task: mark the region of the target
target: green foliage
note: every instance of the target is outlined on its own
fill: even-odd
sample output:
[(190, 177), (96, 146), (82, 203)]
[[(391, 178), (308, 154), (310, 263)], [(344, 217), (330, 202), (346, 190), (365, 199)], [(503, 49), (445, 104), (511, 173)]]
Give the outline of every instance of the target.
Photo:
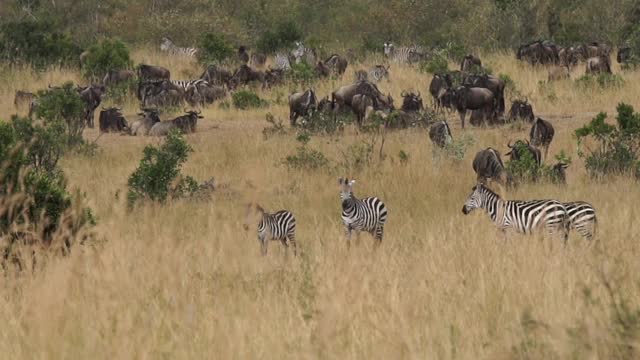
[(518, 160), (510, 160), (506, 162), (506, 170), (513, 178), (515, 180), (519, 182), (523, 182), (536, 181), (539, 177), (541, 172), (541, 168), (536, 161), (532, 153), (528, 150), (528, 146), (523, 142), (517, 142), (511, 151), (517, 151), (520, 156), (519, 156)]
[(72, 40), (68, 35), (57, 30), (57, 25), (50, 21), (27, 20), (21, 19), (22, 20), (8, 21), (0, 24), (0, 59), (14, 63), (27, 63), (39, 68), (45, 67), (51, 65), (62, 65), (66, 66), (78, 64), (80, 49)]
[(123, 42), (117, 39), (105, 39), (90, 47), (86, 57), (82, 66), (82, 73), (85, 78), (95, 82), (101, 81), (109, 70), (120, 70), (127, 69), (132, 67), (129, 50)]
[(204, 64), (218, 63), (223, 62), (230, 58), (234, 53), (234, 49), (221, 33), (205, 33), (199, 38), (198, 45), (199, 50), (197, 56), (199, 61)]
[(326, 169), (330, 162), (322, 152), (309, 148), (308, 145), (311, 139), (311, 135), (304, 131), (297, 135), (297, 140), (301, 145), (297, 147), (296, 154), (287, 156), (283, 161), (283, 164), (291, 170), (293, 169), (298, 170), (313, 170)]
[(364, 141), (348, 146), (342, 153), (342, 160), (339, 165), (348, 173), (354, 173), (359, 172), (371, 165), (373, 160), (374, 144)]
[(312, 134), (321, 134), (330, 135), (342, 132), (347, 124), (351, 124), (353, 121), (353, 117), (350, 111), (336, 114), (329, 110), (330, 111), (317, 111), (305, 116), (298, 122), (298, 126), (305, 131)]
[(450, 143), (446, 144), (444, 148), (444, 152), (446, 156), (457, 161), (461, 161), (464, 159), (466, 152), (470, 147), (474, 145), (475, 139), (471, 136), (463, 133), (460, 137), (452, 139)]
[(401, 165), (407, 165), (410, 158), (410, 155), (406, 152), (404, 150), (400, 150), (400, 151), (398, 154), (398, 158), (400, 162)]
[(594, 90), (599, 89), (603, 90), (610, 89), (618, 89), (623, 87), (625, 83), (624, 79), (618, 74), (601, 73), (596, 75), (585, 75), (575, 80), (578, 87), (585, 90)]
[(168, 134), (165, 141), (159, 148), (149, 145), (143, 151), (143, 157), (138, 167), (130, 176), (128, 180), (128, 202), (130, 209), (138, 202), (145, 200), (164, 203), (170, 195), (174, 199), (194, 194), (198, 188), (197, 182), (189, 176), (181, 177), (181, 167), (187, 160), (189, 154), (193, 151), (183, 138), (179, 131), (173, 131)]
[(260, 108), (265, 107), (268, 105), (267, 101), (261, 99), (258, 95), (251, 91), (245, 90), (241, 90), (236, 92), (232, 96), (232, 102), (234, 107), (241, 110), (245, 110), (255, 108)]
[(304, 62), (301, 62), (297, 64), (291, 64), (291, 70), (287, 74), (287, 78), (292, 81), (295, 85), (307, 86), (317, 79), (317, 75), (314, 67), (312, 64), (308, 64)]
[[(617, 106), (617, 126), (606, 124), (607, 114), (601, 113), (585, 126), (576, 130), (575, 135), (578, 142), (579, 156), (584, 158), (587, 170), (591, 176), (597, 178), (612, 174), (618, 174), (637, 173), (640, 165), (640, 114), (634, 113), (634, 109), (629, 105), (622, 103)], [(598, 145), (592, 149), (588, 147), (586, 153), (582, 148), (586, 138), (592, 138)]]
[(42, 119), (51, 127), (60, 128), (64, 128), (65, 133), (64, 140), (67, 146), (71, 148), (83, 144), (82, 133), (85, 127), (84, 114), (85, 104), (74, 87), (73, 83), (69, 82), (58, 88), (54, 88), (37, 92), (38, 102), (39, 102), (35, 112), (36, 117)]
[(434, 74), (439, 73), (446, 73), (449, 71), (448, 66), (448, 60), (443, 54), (438, 52), (433, 55), (430, 59), (422, 62), (419, 68), (421, 72), (426, 73)]
[(267, 30), (261, 35), (257, 42), (257, 47), (259, 51), (266, 54), (275, 52), (279, 50), (286, 49), (292, 46), (295, 41), (300, 41), (303, 37), (302, 32), (298, 26), (292, 21), (285, 21), (278, 24), (274, 30)]
[(106, 92), (104, 97), (104, 101), (107, 102), (120, 105), (129, 102), (137, 101), (135, 94), (138, 83), (138, 79), (130, 79), (128, 80), (119, 82), (119, 83), (109, 85), (106, 89)]
[(465, 46), (459, 43), (449, 42), (444, 49), (444, 52), (448, 58), (457, 63), (460, 63), (464, 57), (469, 53)]

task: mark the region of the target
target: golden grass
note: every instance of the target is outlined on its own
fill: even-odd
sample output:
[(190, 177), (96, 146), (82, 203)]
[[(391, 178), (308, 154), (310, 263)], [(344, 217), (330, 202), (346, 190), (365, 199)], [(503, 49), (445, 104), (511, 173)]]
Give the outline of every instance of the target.
[[(637, 182), (624, 178), (598, 184), (587, 179), (582, 161), (577, 157), (572, 132), (602, 110), (611, 113), (622, 100), (640, 109), (640, 73), (625, 73), (626, 86), (618, 90), (583, 92), (567, 81), (552, 85), (558, 101), (547, 102), (538, 82), (547, 78), (546, 70), (528, 68), (505, 54), (485, 54), (483, 60), (497, 73), (508, 73), (541, 116), (552, 121), (557, 130), (550, 154), (564, 150), (575, 160), (568, 171), (568, 186), (526, 185), (508, 194), (509, 198), (549, 198), (590, 201), (598, 210), (601, 247), (589, 246), (574, 234), (565, 249), (557, 241), (510, 235), (506, 244), (484, 213), (462, 216), (461, 208), (476, 179), (470, 165), (475, 152), (490, 145), (506, 153), (507, 140), (526, 137), (529, 128), (466, 129), (475, 142), (462, 162), (434, 161), (426, 130), (412, 130), (390, 133), (385, 144), (386, 161), (354, 174), (291, 172), (277, 164), (297, 146), (293, 135), (264, 139), (262, 131), (266, 111), (286, 121), (289, 111), (284, 104), (257, 111), (222, 110), (217, 105), (206, 109), (197, 133), (186, 137), (195, 150), (183, 171), (202, 181), (212, 176), (229, 188), (220, 190), (210, 202), (176, 202), (166, 206), (145, 205), (129, 214), (125, 203), (127, 178), (137, 165), (144, 145), (159, 143), (159, 139), (104, 135), (98, 141), (101, 151), (95, 158), (69, 157), (62, 162), (71, 187), (83, 190), (98, 218), (97, 235), (106, 242), (100, 247), (75, 247), (70, 257), (49, 261), (44, 272), (26, 276), (1, 278), (0, 295), (0, 353), (5, 359), (36, 358), (188, 358), (281, 358), (384, 358), (471, 359), (571, 357), (579, 349), (578, 358), (613, 358), (608, 341), (612, 341), (607, 295), (598, 276), (599, 271), (630, 274), (620, 281), (620, 292), (637, 307), (640, 294), (633, 275), (640, 272), (636, 202), (640, 199)], [(348, 253), (344, 240), (337, 183), (338, 174), (356, 178), (355, 194), (381, 196), (390, 210), (382, 247), (373, 252), (372, 239), (364, 233)], [(298, 217), (297, 239), (303, 256), (286, 256), (279, 242), (271, 242), (268, 257), (260, 257), (256, 235), (242, 231), (243, 204), (255, 200), (268, 210), (289, 209)], [(13, 90), (33, 90), (68, 80), (79, 80), (77, 73), (55, 70), (41, 74), (20, 70), (0, 85), (0, 111), (13, 114)], [(419, 89), (427, 103), (429, 78), (410, 68), (391, 67), (391, 82), (379, 86), (398, 100), (401, 90)], [(332, 161), (341, 161), (341, 151), (366, 137), (348, 129), (342, 138), (314, 137), (309, 145), (324, 152)], [(134, 52), (135, 59), (168, 66), (176, 78), (199, 76), (200, 67), (145, 50)], [(584, 320), (587, 327), (582, 340), (591, 345), (591, 351), (565, 332)], [(316, 85), (320, 96), (351, 80), (352, 67), (345, 79)], [(527, 312), (544, 325), (532, 330), (520, 323)], [(288, 94), (292, 87), (259, 93), (269, 99)], [(586, 287), (603, 306), (589, 306), (583, 296)], [(449, 115), (455, 138), (461, 135), (457, 115)], [(397, 160), (400, 149), (410, 155), (406, 166)], [(98, 131), (88, 130), (85, 136), (95, 139)], [(125, 108), (130, 120), (137, 109)]]

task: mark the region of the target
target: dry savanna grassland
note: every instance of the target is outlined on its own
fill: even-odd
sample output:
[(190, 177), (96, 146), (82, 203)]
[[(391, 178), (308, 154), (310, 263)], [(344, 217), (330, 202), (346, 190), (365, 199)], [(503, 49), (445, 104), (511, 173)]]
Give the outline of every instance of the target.
[[(572, 79), (545, 85), (547, 70), (518, 63), (510, 53), (486, 53), (481, 58), (496, 72), (510, 75), (518, 92), (532, 103), (536, 114), (552, 122), (557, 132), (549, 154), (564, 152), (572, 157), (566, 187), (544, 183), (523, 185), (505, 194), (510, 199), (555, 198), (563, 201), (583, 200), (594, 204), (599, 216), (598, 243), (589, 244), (573, 233), (566, 248), (559, 240), (508, 234), (506, 242), (484, 212), (462, 215), (461, 208), (476, 179), (470, 163), (478, 150), (491, 146), (506, 154), (508, 141), (528, 137), (529, 125), (461, 129), (457, 114), (447, 114), (454, 136), (474, 139), (462, 161), (434, 156), (427, 129), (411, 129), (386, 133), (383, 161), (375, 154), (371, 164), (350, 173), (333, 169), (308, 172), (288, 169), (281, 161), (299, 147), (295, 133), (264, 138), (265, 116), (268, 111), (288, 125), (287, 95), (296, 87), (289, 85), (257, 93), (271, 103), (268, 108), (243, 111), (214, 105), (205, 109), (196, 133), (185, 137), (194, 150), (182, 171), (202, 181), (214, 176), (219, 186), (211, 201), (178, 200), (165, 205), (143, 204), (128, 212), (126, 204), (127, 180), (140, 161), (145, 145), (161, 143), (162, 139), (105, 134), (98, 139), (99, 151), (94, 157), (70, 156), (61, 161), (71, 189), (80, 189), (97, 215), (97, 245), (76, 246), (69, 256), (50, 258), (43, 269), (32, 274), (0, 277), (0, 354), (7, 359), (59, 358), (70, 359), (238, 358), (242, 359), (387, 358), (458, 359), (611, 359), (637, 356), (640, 300), (637, 206), (640, 195), (637, 181), (623, 177), (597, 181), (589, 179), (572, 133), (603, 110), (613, 118), (618, 102), (625, 102), (640, 110), (640, 72), (613, 70), (625, 79), (623, 87), (604, 90), (578, 88)], [(365, 233), (347, 250), (340, 214), (339, 175), (357, 179), (353, 190), (358, 197), (377, 195), (387, 204), (389, 215), (382, 246), (374, 250), (372, 237)], [(268, 255), (262, 258), (255, 232), (242, 229), (246, 202), (254, 201), (271, 211), (287, 209), (295, 213), (300, 256), (287, 255), (279, 242), (270, 243)], [(41, 73), (16, 68), (0, 85), (0, 112), (5, 121), (14, 113), (14, 90), (35, 90), (66, 81), (82, 82), (78, 72), (54, 69)], [(416, 69), (392, 64), (390, 80), (378, 86), (393, 95), (398, 105), (402, 90), (419, 90), (428, 106), (430, 76)], [(325, 154), (334, 165), (343, 162), (349, 147), (371, 136), (348, 127), (342, 136), (313, 136), (308, 146)], [(166, 66), (177, 80), (199, 77), (202, 67), (185, 59), (167, 57), (146, 48), (133, 52), (134, 61)], [(321, 97), (352, 80), (353, 70), (365, 65), (351, 64), (344, 79), (323, 81), (313, 86)], [(139, 105), (134, 100), (123, 108), (126, 118), (133, 120)], [(84, 136), (92, 141), (98, 137), (97, 129), (88, 129)], [(585, 72), (582, 64), (571, 73), (574, 80)], [(409, 156), (401, 162), (400, 151)]]

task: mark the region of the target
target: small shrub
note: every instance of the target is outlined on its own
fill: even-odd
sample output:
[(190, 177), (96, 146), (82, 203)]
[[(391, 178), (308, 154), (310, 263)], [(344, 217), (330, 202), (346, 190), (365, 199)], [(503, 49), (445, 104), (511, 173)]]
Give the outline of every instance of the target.
[(267, 106), (268, 104), (264, 99), (260, 99), (258, 95), (251, 91), (241, 90), (233, 93), (232, 98), (232, 102), (234, 107), (241, 110), (245, 110), (255, 108), (259, 108)]
[(302, 62), (298, 64), (292, 64), (291, 69), (287, 74), (287, 78), (297, 85), (307, 86), (318, 78), (313, 65)]
[(435, 53), (432, 58), (428, 60), (421, 63), (419, 68), (421, 72), (426, 73), (434, 74), (439, 73), (446, 73), (449, 71), (448, 66), (448, 62), (447, 58), (440, 53)]
[(284, 135), (287, 133), (284, 125), (281, 119), (276, 119), (273, 114), (267, 112), (265, 119), (271, 126), (263, 129), (263, 134), (266, 140), (267, 139), (273, 136)]
[(292, 21), (284, 21), (276, 26), (275, 30), (267, 30), (261, 35), (257, 42), (257, 47), (260, 52), (265, 53), (272, 53), (290, 46), (296, 41), (299, 41), (303, 38), (301, 29)]
[(345, 151), (342, 151), (342, 159), (340, 166), (348, 173), (353, 173), (358, 172), (371, 165), (374, 151), (374, 146), (370, 143), (364, 141), (362, 142), (350, 145)]
[(182, 177), (180, 173), (182, 165), (187, 161), (188, 155), (194, 150), (186, 143), (179, 131), (172, 131), (167, 137), (165, 141), (159, 148), (149, 145), (143, 151), (143, 157), (138, 167), (131, 175), (128, 180), (128, 204), (131, 209), (139, 201), (146, 200), (164, 203), (170, 195), (174, 199), (193, 194), (199, 188), (197, 183), (192, 177)]
[(400, 150), (400, 151), (398, 154), (398, 158), (400, 162), (401, 165), (407, 165), (410, 158), (410, 155), (406, 152), (404, 150)]
[(129, 50), (124, 43), (117, 39), (105, 39), (94, 45), (89, 48), (88, 53), (83, 65), (82, 72), (85, 78), (95, 82), (102, 80), (109, 70), (116, 69), (127, 69), (132, 67)]
[(461, 161), (464, 159), (466, 152), (475, 142), (474, 138), (466, 134), (464, 134), (459, 137), (453, 139), (450, 143), (445, 145), (444, 152), (448, 158), (453, 159), (457, 161)]
[(542, 80), (538, 82), (538, 89), (543, 98), (552, 103), (555, 103), (558, 99), (553, 83), (552, 83)]
[(51, 127), (60, 128), (65, 130), (64, 140), (67, 146), (71, 148), (75, 147), (84, 143), (82, 136), (83, 131), (86, 125), (84, 119), (85, 103), (80, 97), (72, 83), (69, 82), (58, 88), (39, 91), (37, 95), (39, 102), (35, 112), (36, 117), (42, 119)]
[(330, 135), (342, 132), (345, 126), (353, 122), (353, 117), (350, 111), (335, 114), (331, 111), (316, 111), (304, 117), (298, 123), (301, 129), (311, 134), (321, 134)]
[(120, 82), (116, 84), (111, 85), (106, 88), (106, 92), (104, 97), (105, 101), (111, 102), (113, 104), (123, 104), (129, 101), (129, 102), (134, 101), (135, 97), (134, 96), (138, 83), (137, 79), (129, 79), (129, 80)]
[(216, 33), (205, 33), (200, 38), (198, 42), (199, 51), (197, 55), (200, 62), (204, 64), (218, 63), (228, 60), (234, 53), (234, 49), (225, 39), (222, 34)]
[(622, 88), (625, 83), (624, 79), (618, 74), (614, 74), (602, 73), (597, 75), (584, 75), (576, 80), (576, 85), (580, 88), (584, 90), (605, 89), (615, 89)]
[(449, 42), (444, 49), (444, 52), (448, 58), (457, 63), (460, 63), (462, 60), (469, 52), (464, 45), (457, 43)]
[(308, 144), (311, 138), (309, 133), (303, 132), (297, 135), (297, 141), (301, 144), (297, 149), (296, 154), (287, 156), (282, 163), (290, 169), (301, 170), (317, 170), (325, 168), (329, 165), (329, 161), (322, 152), (308, 148)]
[(542, 170), (536, 161), (525, 143), (521, 142), (517, 142), (512, 150), (513, 151), (518, 151), (520, 155), (519, 160), (510, 160), (506, 162), (506, 167), (507, 173), (511, 175), (515, 181), (520, 182), (536, 181), (539, 177)]

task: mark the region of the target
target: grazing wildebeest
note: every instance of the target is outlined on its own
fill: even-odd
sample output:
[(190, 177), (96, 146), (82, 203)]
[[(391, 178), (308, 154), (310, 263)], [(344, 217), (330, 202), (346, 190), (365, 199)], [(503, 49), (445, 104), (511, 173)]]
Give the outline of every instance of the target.
[(452, 104), (458, 112), (461, 120), (461, 127), (464, 128), (466, 114), (467, 110), (481, 110), (483, 118), (491, 120), (496, 117), (496, 101), (494, 93), (490, 90), (485, 88), (461, 86), (450, 91)]
[(568, 79), (570, 79), (570, 69), (568, 65), (562, 65), (554, 67), (553, 68), (549, 70), (548, 76), (548, 80), (549, 82), (554, 81)]
[(482, 68), (482, 64), (481, 59), (471, 54), (467, 54), (463, 59), (461, 63), (460, 70), (462, 72), (476, 72)]
[(265, 88), (265, 73), (261, 71), (255, 70), (251, 68), (247, 65), (241, 65), (236, 71), (231, 78), (228, 85), (230, 89), (235, 89), (237, 86), (246, 85), (252, 82), (259, 82)]
[(155, 124), (160, 122), (157, 110), (153, 109), (142, 109), (142, 113), (137, 114), (143, 118), (135, 121), (130, 125), (129, 129), (131, 135), (136, 136), (143, 136), (148, 135), (149, 131)]
[(367, 81), (362, 81), (347, 85), (342, 87), (332, 93), (332, 102), (337, 110), (343, 109), (346, 106), (351, 107), (351, 103), (354, 96), (358, 94), (364, 94), (369, 95), (379, 102), (380, 107), (389, 108), (393, 107), (392, 103), (393, 99), (389, 96), (383, 95), (375, 84)]
[(299, 116), (306, 116), (311, 114), (316, 108), (318, 101), (315, 93), (313, 89), (308, 89), (307, 91), (294, 93), (289, 96), (290, 118), (290, 122), (291, 126), (296, 126), (296, 121)]
[(35, 94), (34, 94), (30, 92), (19, 90), (15, 92), (14, 101), (14, 105), (16, 109), (28, 109), (32, 106), (31, 105), (35, 98)]
[(238, 57), (239, 61), (243, 64), (247, 64), (249, 62), (250, 58), (250, 57), (245, 46), (240, 46), (238, 49)]
[(104, 109), (100, 112), (99, 117), (99, 126), (100, 132), (121, 132), (129, 130), (128, 124), (121, 112), (121, 109), (113, 107), (112, 108)]
[(321, 61), (320, 61), (316, 64), (315, 71), (318, 76), (319, 77), (323, 78), (328, 77), (331, 75), (331, 69), (327, 66)]
[(540, 147), (544, 148), (544, 159), (547, 159), (548, 150), (551, 142), (552, 142), (555, 132), (555, 131), (551, 123), (547, 121), (540, 118), (537, 118), (530, 131), (530, 141), (532, 145), (536, 147)]
[(155, 66), (143, 64), (139, 64), (137, 71), (138, 73), (138, 77), (141, 81), (150, 80), (170, 80), (170, 71), (167, 69), (159, 66)]
[(497, 103), (496, 114), (500, 115), (504, 114), (505, 108), (505, 98), (504, 93), (506, 84), (503, 80), (495, 76), (491, 75), (484, 74), (482, 75), (469, 75), (465, 76), (462, 82), (464, 86), (470, 87), (485, 88), (490, 90), (494, 95)]
[(447, 92), (447, 90), (451, 89), (453, 85), (453, 82), (450, 74), (446, 73), (447, 74), (434, 74), (434, 75), (430, 84), (429, 91), (433, 98), (436, 110), (440, 108), (446, 106), (443, 103), (443, 97)]
[(365, 94), (356, 94), (353, 98), (351, 107), (356, 116), (356, 122), (358, 126), (361, 126), (363, 122), (374, 109), (375, 101), (373, 97)]
[(272, 86), (282, 84), (284, 83), (285, 75), (285, 70), (281, 69), (268, 69), (265, 73), (265, 81), (264, 86), (268, 88)]
[(212, 85), (224, 85), (228, 84), (232, 76), (231, 72), (223, 68), (219, 67), (215, 65), (208, 65), (204, 72), (199, 78), (206, 81)]
[(405, 112), (418, 112), (424, 110), (423, 102), (419, 91), (417, 95), (409, 91), (408, 93), (403, 91), (400, 96), (403, 98), (403, 102), (401, 110)]
[(519, 161), (523, 156), (524, 152), (529, 152), (534, 160), (539, 167), (542, 162), (542, 158), (540, 150), (532, 145), (527, 141), (517, 140), (512, 146), (510, 141), (507, 146), (512, 150), (505, 154), (510, 156), (511, 161)]
[(592, 57), (587, 60), (586, 69), (586, 75), (592, 74), (596, 74), (605, 73), (612, 74), (610, 60), (609, 56), (601, 56), (597, 57)]
[(552, 168), (551, 171), (551, 181), (555, 184), (566, 185), (566, 169), (567, 169), (569, 165), (565, 163), (561, 162), (557, 162)]
[(498, 151), (492, 148), (487, 148), (487, 149), (479, 151), (474, 158), (472, 165), (474, 171), (477, 175), (477, 182), (488, 185), (487, 182), (493, 180), (503, 185), (510, 185), (510, 178), (501, 159), (500, 154)]
[(186, 114), (176, 118), (172, 120), (161, 122), (155, 123), (149, 132), (149, 136), (164, 136), (168, 135), (171, 130), (175, 129), (179, 129), (183, 133), (190, 133), (195, 132), (198, 118), (202, 118), (199, 112), (191, 111), (186, 111), (185, 110)]
[(530, 123), (534, 122), (535, 118), (533, 110), (531, 104), (530, 105), (526, 99), (525, 101), (519, 100), (514, 100), (512, 103), (508, 119), (510, 121), (515, 121), (519, 119), (526, 121)]
[(91, 85), (87, 87), (78, 87), (77, 90), (79, 94), (81, 99), (85, 102), (86, 108), (85, 106), (84, 118), (86, 123), (90, 128), (94, 128), (94, 116), (95, 110), (100, 104), (106, 88), (102, 85)]
[(128, 70), (112, 70), (114, 69), (108, 71), (103, 80), (103, 85), (108, 86), (106, 87), (116, 85), (123, 82), (129, 81), (135, 78), (135, 72)]
[(433, 144), (438, 147), (442, 148), (451, 143), (453, 139), (451, 131), (449, 125), (445, 120), (434, 123), (431, 127), (429, 132), (429, 136)]
[(333, 73), (337, 75), (341, 75), (345, 73), (348, 63), (347, 59), (337, 54), (332, 54), (324, 63), (325, 65), (330, 68)]

